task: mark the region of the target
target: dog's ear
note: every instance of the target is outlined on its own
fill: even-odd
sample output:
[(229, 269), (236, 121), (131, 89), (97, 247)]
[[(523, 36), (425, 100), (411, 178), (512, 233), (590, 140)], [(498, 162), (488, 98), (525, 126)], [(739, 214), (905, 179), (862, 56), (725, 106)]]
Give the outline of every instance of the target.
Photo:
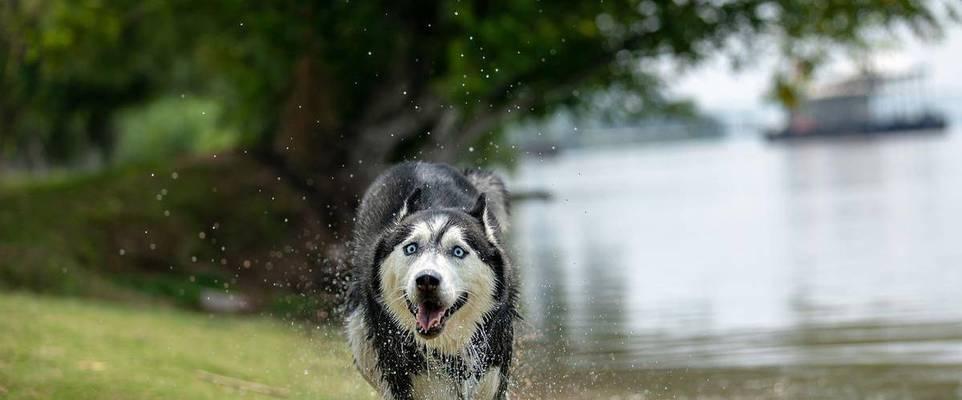
[(474, 204), (471, 209), (467, 211), (469, 215), (479, 220), (483, 225), (484, 221), (484, 215), (486, 211), (487, 205), (487, 201), (485, 193), (481, 193), (477, 198)]
[(492, 216), (488, 208), (487, 196), (482, 192), (476, 200), (474, 205), (467, 213), (479, 221), (484, 229), (488, 240), (495, 244), (499, 243), (495, 234), (497, 227), (497, 223)]
[(404, 217), (418, 211), (422, 208), (422, 204), (421, 200), (423, 191), (421, 187), (416, 187), (406, 198), (401, 208), (397, 213), (396, 222), (400, 222)]

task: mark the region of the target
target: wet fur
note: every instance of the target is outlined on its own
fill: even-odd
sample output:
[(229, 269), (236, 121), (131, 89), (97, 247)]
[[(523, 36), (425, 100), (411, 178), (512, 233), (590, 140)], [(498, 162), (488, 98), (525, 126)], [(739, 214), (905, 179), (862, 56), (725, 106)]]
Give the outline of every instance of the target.
[[(351, 248), (352, 279), (347, 306), (347, 333), (357, 368), (385, 399), (505, 399), (510, 376), (513, 345), (513, 324), (516, 317), (516, 278), (503, 246), (508, 214), (507, 193), (501, 180), (493, 174), (478, 170), (459, 171), (446, 165), (425, 163), (405, 163), (391, 168), (375, 180), (366, 193), (359, 208)], [(384, 286), (400, 287), (389, 283), (401, 278), (390, 274), (401, 270), (396, 250), (420, 229), (442, 230), (431, 223), (447, 224), (448, 236), (466, 243), (478, 261), (491, 270), (478, 271), (467, 286), (488, 293), (472, 293), (464, 307), (452, 314), (440, 336), (429, 340), (420, 337), (412, 331), (413, 316), (402, 306), (399, 293), (384, 293)], [(484, 285), (489, 276), (492, 285)]]

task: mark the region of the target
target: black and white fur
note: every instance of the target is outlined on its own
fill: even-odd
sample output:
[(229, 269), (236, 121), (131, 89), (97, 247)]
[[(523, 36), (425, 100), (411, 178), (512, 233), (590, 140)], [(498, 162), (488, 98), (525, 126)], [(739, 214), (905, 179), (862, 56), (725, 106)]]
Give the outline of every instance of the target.
[(352, 280), (347, 307), (347, 333), (356, 367), (384, 399), (506, 399), (512, 357), (513, 325), (516, 318), (516, 278), (504, 247), (504, 235), (508, 222), (507, 194), (502, 181), (491, 173), (478, 170), (459, 171), (447, 165), (418, 162), (400, 164), (386, 171), (373, 182), (362, 199), (351, 244)]

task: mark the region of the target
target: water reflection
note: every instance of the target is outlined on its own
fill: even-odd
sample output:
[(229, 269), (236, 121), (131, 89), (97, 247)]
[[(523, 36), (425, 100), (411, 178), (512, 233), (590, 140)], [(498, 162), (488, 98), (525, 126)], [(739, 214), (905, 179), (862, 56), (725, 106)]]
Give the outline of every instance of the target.
[[(565, 154), (557, 159), (524, 161), (513, 185), (552, 191), (554, 202), (521, 204), (516, 211), (516, 238), (525, 287), (523, 293), (530, 340), (526, 356), (533, 364), (553, 366), (551, 374), (580, 380), (580, 390), (595, 394), (664, 396), (703, 390), (715, 376), (727, 381), (714, 389), (747, 398), (845, 394), (916, 397), (935, 392), (938, 398), (962, 396), (962, 245), (962, 140), (955, 136), (781, 145), (742, 141), (685, 144), (654, 148), (593, 150)], [(914, 380), (897, 389), (886, 383), (894, 376)], [(929, 369), (925, 375), (909, 373), (922, 365)], [(663, 383), (674, 390), (652, 390)]]

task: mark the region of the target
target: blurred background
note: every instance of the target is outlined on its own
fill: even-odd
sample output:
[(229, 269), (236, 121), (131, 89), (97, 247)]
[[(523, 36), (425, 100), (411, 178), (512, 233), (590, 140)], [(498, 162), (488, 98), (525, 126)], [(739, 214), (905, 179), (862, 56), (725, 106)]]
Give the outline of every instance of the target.
[(392, 163), (419, 159), (493, 168), (505, 176), (514, 197), (512, 244), (524, 285), (515, 398), (694, 399), (962, 399), (962, 180), (962, 5), (954, 0), (740, 0), (608, 1), (565, 4), (533, 1), (298, 2), (71, 0), (5, 0), (0, 10), (0, 398), (42, 399), (279, 397), (336, 399), (373, 398), (373, 392), (354, 370), (340, 330), (338, 307), (345, 280), (344, 244), (359, 197), (373, 177)]

